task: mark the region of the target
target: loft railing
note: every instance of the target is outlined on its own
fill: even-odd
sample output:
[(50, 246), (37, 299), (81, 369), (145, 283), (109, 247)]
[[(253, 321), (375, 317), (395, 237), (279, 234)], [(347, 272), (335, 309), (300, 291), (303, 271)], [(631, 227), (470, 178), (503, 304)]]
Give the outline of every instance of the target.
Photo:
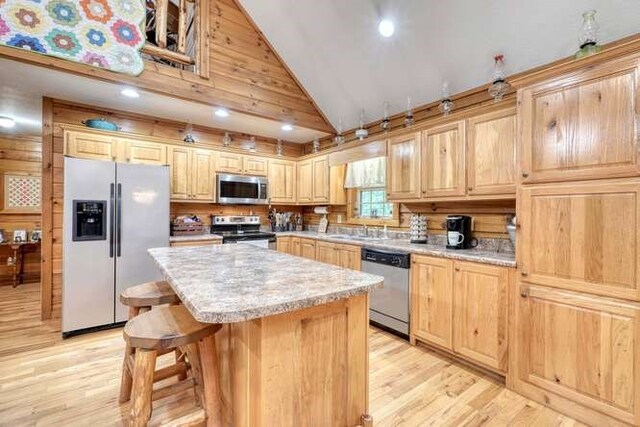
[(147, 41), (142, 50), (150, 60), (181, 69), (191, 71), (203, 77), (208, 78), (208, 68), (209, 0), (146, 0), (147, 13), (146, 32)]

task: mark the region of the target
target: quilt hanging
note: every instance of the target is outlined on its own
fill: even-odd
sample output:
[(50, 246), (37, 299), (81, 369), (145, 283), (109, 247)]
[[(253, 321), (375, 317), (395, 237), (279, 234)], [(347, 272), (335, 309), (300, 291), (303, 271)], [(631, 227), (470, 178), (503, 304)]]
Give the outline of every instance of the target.
[(0, 44), (16, 48), (20, 48), (117, 72), (138, 76), (143, 70), (144, 66), (140, 51), (145, 42), (144, 29), (145, 11), (144, 0), (0, 0)]

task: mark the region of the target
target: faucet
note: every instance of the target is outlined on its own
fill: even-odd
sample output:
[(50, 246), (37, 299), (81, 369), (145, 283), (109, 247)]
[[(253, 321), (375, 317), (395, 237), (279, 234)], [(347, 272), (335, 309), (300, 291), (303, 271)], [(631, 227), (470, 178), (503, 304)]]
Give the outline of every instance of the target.
[(367, 225), (363, 225), (362, 229), (363, 237), (367, 237), (368, 235), (368, 229)]

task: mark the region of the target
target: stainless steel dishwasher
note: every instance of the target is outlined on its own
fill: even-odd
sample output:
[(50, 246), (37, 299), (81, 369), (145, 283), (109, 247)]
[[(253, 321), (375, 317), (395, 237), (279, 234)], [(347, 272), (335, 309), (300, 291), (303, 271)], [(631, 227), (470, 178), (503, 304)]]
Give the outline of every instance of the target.
[(362, 271), (384, 277), (384, 286), (373, 291), (370, 296), (370, 323), (390, 331), (398, 335), (408, 338), (410, 317), (409, 312), (409, 282), (410, 254), (400, 252), (369, 248), (363, 248), (361, 252), (362, 266)]

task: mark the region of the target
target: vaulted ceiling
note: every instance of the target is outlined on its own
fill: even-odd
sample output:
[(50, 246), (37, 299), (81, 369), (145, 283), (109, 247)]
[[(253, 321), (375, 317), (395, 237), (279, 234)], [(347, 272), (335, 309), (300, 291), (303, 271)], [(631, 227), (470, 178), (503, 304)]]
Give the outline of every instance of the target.
[[(381, 118), (384, 102), (389, 101), (392, 114), (406, 109), (407, 96), (411, 96), (415, 106), (440, 99), (442, 82), (447, 80), (454, 94), (489, 82), (492, 76), (493, 56), (498, 53), (505, 53), (507, 73), (512, 74), (571, 55), (577, 50), (579, 29), (582, 23), (581, 12), (596, 8), (602, 43), (640, 32), (640, 1), (634, 0), (311, 0), (240, 0), (241, 4), (320, 108), (336, 128), (341, 117), (346, 129), (357, 126), (360, 108), (366, 109), (366, 122)], [(376, 29), (382, 16), (392, 18), (396, 25), (395, 35), (385, 40)]]

